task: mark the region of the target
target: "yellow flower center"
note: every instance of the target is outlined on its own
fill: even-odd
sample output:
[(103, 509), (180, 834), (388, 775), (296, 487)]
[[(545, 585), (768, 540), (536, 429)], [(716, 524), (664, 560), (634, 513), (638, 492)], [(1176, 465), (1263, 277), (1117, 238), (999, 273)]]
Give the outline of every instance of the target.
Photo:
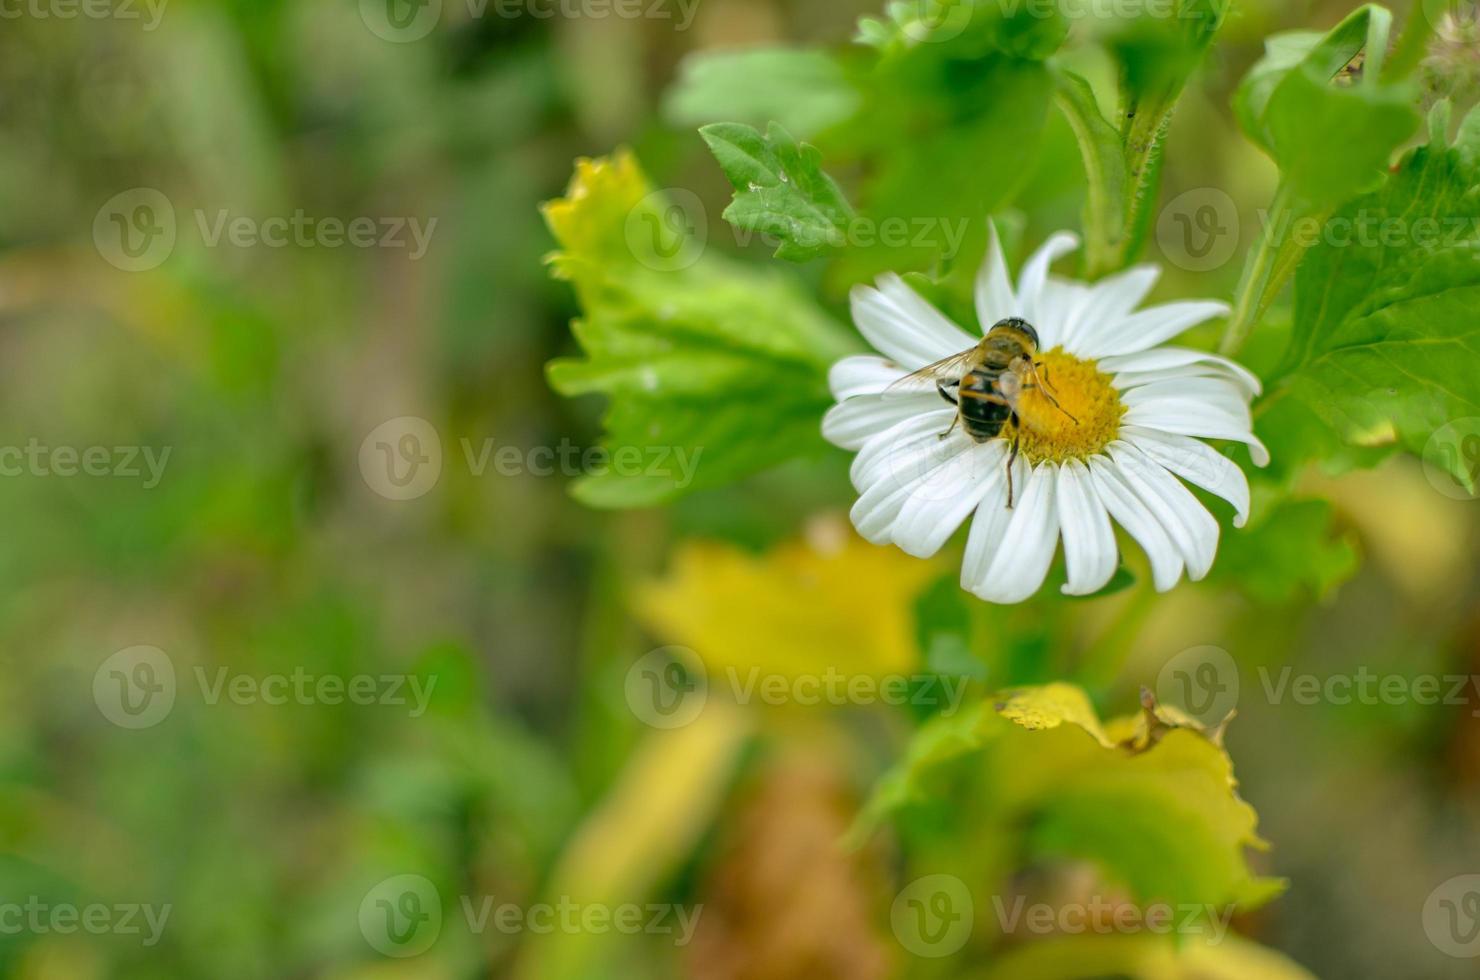
[(1032, 463), (1086, 459), (1098, 453), (1118, 436), (1121, 420), (1126, 410), (1108, 375), (1098, 370), (1096, 362), (1078, 359), (1058, 347), (1038, 357), (1038, 385), (1022, 391), (1017, 409), (1020, 420), (1020, 453)]

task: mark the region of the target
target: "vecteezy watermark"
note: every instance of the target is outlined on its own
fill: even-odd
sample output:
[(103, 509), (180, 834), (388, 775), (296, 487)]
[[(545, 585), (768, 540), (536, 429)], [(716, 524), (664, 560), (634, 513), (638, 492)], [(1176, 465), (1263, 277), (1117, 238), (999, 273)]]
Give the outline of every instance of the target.
[(891, 907), (891, 926), (897, 940), (908, 951), (922, 958), (942, 958), (955, 954), (969, 941), (974, 925), (975, 910), (971, 891), (961, 879), (949, 874), (934, 874), (917, 879), (905, 887), (896, 897)]
[(628, 705), (638, 719), (653, 728), (672, 729), (685, 726), (697, 719), (708, 701), (708, 678), (702, 662), (692, 650), (676, 645), (652, 650), (636, 661), (629, 669), (625, 678), (624, 691)]
[[(703, 905), (686, 906), (667, 903), (583, 903), (564, 895), (555, 901), (524, 904), (499, 901), (495, 895), (460, 895), (457, 903), (470, 934), (483, 935), (490, 929), (505, 935), (593, 934), (649, 935), (667, 937), (678, 947), (691, 943)], [(444, 912), (441, 893), (427, 877), (414, 874), (401, 874), (380, 881), (365, 894), (358, 909), (361, 933), (372, 948), (386, 956), (401, 958), (416, 956), (431, 948), (441, 933)]]
[(1218, 188), (1196, 188), (1178, 195), (1162, 209), (1156, 225), (1157, 240), (1163, 254), (1169, 262), (1187, 271), (1202, 272), (1221, 267), (1232, 258), (1240, 243), (1240, 221), (1236, 204), (1228, 194)]
[(1460, 215), (1409, 218), (1363, 208), (1350, 215), (1344, 214), (1324, 219), (1311, 216), (1295, 217), (1286, 212), (1274, 219), (1266, 209), (1259, 212), (1260, 223), (1276, 245), (1291, 242), (1304, 249), (1322, 245), (1333, 248), (1408, 248), (1431, 249), (1454, 246), (1473, 239), (1480, 234), (1480, 218)]
[(0, 0), (0, 20), (73, 20), (79, 18), (92, 20), (144, 21), (142, 30), (149, 32), (158, 28), (169, 0)]
[(122, 479), (143, 479), (143, 489), (153, 489), (159, 485), (172, 452), (172, 447), (130, 446), (47, 446), (32, 436), (24, 446), (0, 446), (0, 476), (9, 478), (25, 476), (70, 478), (82, 476)]
[[(298, 208), (291, 215), (257, 216), (233, 213), (229, 208), (208, 209), (194, 208), (192, 225), (203, 247), (216, 248), (225, 245), (237, 248), (342, 248), (406, 250), (412, 262), (425, 256), (439, 220), (435, 216), (424, 220), (415, 216), (358, 217), (313, 216)], [(122, 271), (145, 271), (158, 267), (173, 253), (180, 230), (173, 204), (162, 192), (152, 188), (134, 188), (111, 197), (99, 210), (93, 222), (93, 239), (100, 256)]]
[(371, 490), (390, 500), (408, 500), (420, 497), (431, 491), (440, 479), (442, 467), (442, 446), (437, 430), (427, 420), (414, 416), (404, 416), (388, 420), (371, 431), (361, 443), (358, 459), (362, 477)]
[(1467, 417), (1449, 423), (1434, 432), (1426, 444), (1423, 456), (1423, 464), (1426, 477), (1432, 486), (1442, 494), (1453, 499), (1462, 500), (1480, 499), (1480, 417)]
[(1456, 25), (1480, 25), (1480, 4), (1475, 0), (1422, 0), (1421, 5), (1424, 14), (1433, 27), (1442, 31), (1451, 29)]
[[(467, 19), (479, 20), (489, 16), (505, 19), (529, 19), (649, 20), (673, 22), (675, 31), (685, 31), (691, 26), (700, 0), (459, 0), (464, 5)], [(367, 28), (378, 37), (396, 43), (407, 43), (422, 39), (433, 31), (442, 17), (444, 0), (359, 0), (360, 17)]]
[[(645, 267), (662, 272), (678, 271), (694, 265), (702, 255), (710, 237), (708, 215), (699, 197), (684, 188), (667, 188), (649, 193), (628, 212), (623, 231), (631, 254)], [(893, 216), (880, 219), (855, 214), (842, 226), (794, 227), (787, 243), (802, 247), (871, 247), (932, 249), (948, 260), (957, 256), (971, 227), (968, 219)], [(783, 243), (778, 236), (725, 223), (734, 244), (743, 249), (756, 241), (773, 251)]]
[[(409, 707), (410, 718), (420, 718), (426, 711), (438, 679), (436, 675), (425, 676), (395, 673), (342, 675), (311, 672), (300, 666), (288, 672), (248, 674), (223, 666), (210, 670), (197, 664), (192, 671), (201, 700), (210, 707), (225, 702), (239, 706), (338, 705)], [(170, 714), (181, 691), (173, 661), (165, 652), (153, 646), (134, 646), (111, 655), (94, 671), (93, 700), (106, 719), (123, 728), (144, 729), (159, 724)]]
[(1159, 702), (1177, 707), (1205, 726), (1214, 727), (1229, 716), (1237, 706), (1240, 692), (1240, 680), (1237, 664), (1227, 650), (1214, 646), (1198, 646), (1183, 651), (1169, 660), (1157, 675), (1156, 694)]
[[(910, 674), (851, 674), (831, 666), (819, 672), (788, 673), (768, 672), (756, 667), (742, 669), (732, 665), (725, 668), (719, 678), (735, 703), (742, 705), (758, 704), (770, 706), (837, 707), (883, 705), (935, 708), (942, 714), (953, 714), (961, 706), (970, 679), (930, 673)], [(685, 726), (698, 718), (716, 685), (695, 652), (685, 647), (670, 646), (654, 649), (633, 663), (627, 673), (623, 690), (631, 710), (643, 722), (653, 727), (667, 729)]]
[(443, 913), (440, 895), (434, 884), (422, 875), (404, 874), (384, 879), (369, 890), (361, 901), (358, 917), (361, 933), (372, 948), (386, 956), (401, 958), (420, 955), (434, 944), (441, 932)]
[(144, 729), (159, 724), (172, 710), (176, 695), (176, 678), (173, 662), (163, 650), (152, 646), (140, 645), (117, 651), (103, 662), (95, 672), (93, 682), (94, 702), (107, 720), (120, 727), (131, 729)]
[(50, 903), (32, 894), (25, 902), (0, 902), (0, 934), (7, 935), (71, 935), (80, 931), (93, 935), (142, 936), (141, 946), (152, 947), (158, 943), (172, 910), (172, 904), (155, 905), (146, 903), (92, 903), (81, 906), (69, 903)]
[(1423, 927), (1431, 943), (1445, 955), (1459, 959), (1480, 957), (1480, 874), (1466, 874), (1450, 878), (1435, 888), (1425, 902), (1422, 914)]
[(1357, 704), (1367, 706), (1416, 704), (1422, 706), (1472, 706), (1471, 714), (1480, 718), (1480, 676), (1463, 674), (1405, 676), (1397, 674), (1377, 674), (1361, 666), (1352, 674), (1339, 673), (1323, 676), (1307, 673), (1297, 674), (1287, 665), (1275, 675), (1262, 665), (1258, 670), (1264, 694), (1271, 705), (1280, 705), (1288, 701), (1299, 706), (1330, 705), (1341, 707)]
[(1210, 943), (1219, 944), (1227, 934), (1235, 908), (1191, 903), (1172, 904), (1155, 902), (1143, 906), (1123, 901), (1112, 901), (1096, 896), (1085, 902), (1069, 902), (1060, 904), (1028, 903), (1024, 896), (1019, 895), (1009, 904), (1000, 896), (993, 896), (993, 905), (1002, 931), (1006, 934), (1026, 933), (1038, 935), (1131, 934), (1182, 935), (1207, 936)]
[[(704, 447), (662, 446), (580, 447), (566, 437), (551, 445), (526, 446), (498, 443), (493, 437), (476, 440), (461, 436), (458, 441), (463, 463), (474, 479), (492, 474), (501, 477), (592, 477), (606, 475), (671, 480), (676, 489), (685, 489), (693, 484)], [(432, 423), (416, 416), (402, 416), (378, 425), (360, 444), (359, 463), (362, 476), (371, 490), (390, 500), (408, 500), (424, 496), (438, 484), (444, 463), (441, 437)]]
[(529, 475), (539, 477), (559, 475), (570, 477), (602, 475), (608, 473), (625, 477), (672, 478), (676, 489), (685, 489), (692, 485), (704, 447), (662, 446), (622, 446), (612, 450), (602, 447), (580, 447), (564, 437), (554, 446), (521, 446), (510, 444), (498, 445), (492, 438), (476, 443), (464, 437), (460, 442), (467, 467), (473, 477), (482, 477), (491, 469), (496, 475), (507, 477)]
[(478, 936), (491, 927), (499, 933), (512, 934), (527, 932), (534, 934), (594, 934), (651, 935), (671, 937), (673, 945), (681, 947), (690, 943), (702, 912), (702, 903), (691, 906), (663, 903), (623, 903), (612, 905), (601, 903), (580, 903), (565, 895), (554, 902), (543, 902), (526, 905), (499, 901), (493, 896), (465, 896), (460, 896), (460, 904), (470, 932)]

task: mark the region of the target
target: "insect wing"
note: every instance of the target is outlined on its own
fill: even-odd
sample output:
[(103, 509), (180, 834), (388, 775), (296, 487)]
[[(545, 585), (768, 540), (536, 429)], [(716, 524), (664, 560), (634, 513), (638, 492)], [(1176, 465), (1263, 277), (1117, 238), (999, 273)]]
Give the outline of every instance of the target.
[(928, 365), (894, 382), (885, 389), (886, 393), (917, 387), (929, 383), (933, 384), (940, 381), (957, 381), (970, 370), (977, 347), (972, 347), (960, 353)]

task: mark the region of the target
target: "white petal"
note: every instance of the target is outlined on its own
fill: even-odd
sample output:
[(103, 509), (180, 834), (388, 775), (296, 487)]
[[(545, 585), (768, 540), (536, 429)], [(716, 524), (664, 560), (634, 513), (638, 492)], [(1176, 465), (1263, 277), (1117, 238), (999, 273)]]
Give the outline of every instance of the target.
[[(1099, 361), (1100, 370), (1116, 375), (1116, 387), (1128, 387), (1133, 383), (1143, 383), (1155, 380), (1165, 372), (1181, 371), (1198, 376), (1231, 377), (1251, 397), (1261, 393), (1262, 386), (1258, 378), (1242, 365), (1213, 353), (1177, 347), (1159, 347), (1139, 353), (1105, 358)], [(1122, 378), (1133, 379), (1122, 383)]]
[(1210, 301), (1189, 301), (1159, 305), (1121, 318), (1098, 320), (1077, 339), (1078, 354), (1085, 357), (1098, 358), (1135, 353), (1154, 347), (1210, 319), (1227, 314), (1229, 309), (1225, 303)]
[(1164, 466), (1174, 474), (1228, 501), (1236, 508), (1235, 527), (1243, 527), (1248, 520), (1250, 504), (1250, 488), (1245, 474), (1231, 460), (1204, 443), (1189, 437), (1139, 427), (1127, 426), (1121, 429), (1121, 436), (1156, 462)]
[(1039, 336), (1040, 348), (1046, 351), (1061, 345), (1067, 346), (1065, 338), (1077, 330), (1081, 319), (1097, 314), (1091, 304), (1092, 290), (1080, 283), (1063, 280), (1050, 276), (1040, 292), (1035, 319), (1031, 320)]
[(1092, 484), (1112, 517), (1140, 544), (1151, 564), (1154, 585), (1159, 592), (1169, 591), (1180, 579), (1184, 565), (1182, 558), (1157, 519), (1129, 486), (1105, 456), (1094, 456), (1089, 462)]
[(955, 455), (914, 487), (893, 528), (892, 541), (907, 553), (918, 558), (927, 558), (935, 554), (979, 504), (992, 485), (991, 474), (1001, 470), (1006, 447), (1000, 439), (983, 444), (970, 443), (966, 450)]
[(878, 278), (876, 288), (860, 285), (854, 287), (850, 295), (853, 319), (859, 330), (875, 349), (894, 360), (907, 370), (911, 371), (965, 350), (976, 341), (944, 316), (896, 275), (889, 273)]
[[(888, 475), (901, 478), (926, 472), (931, 466), (931, 454), (943, 455), (943, 444), (952, 440), (941, 440), (940, 435), (948, 430), (955, 415), (955, 409), (943, 408), (914, 416), (883, 432), (868, 439), (859, 451), (850, 468), (850, 475), (857, 491), (862, 492)], [(953, 432), (953, 439), (967, 439), (958, 426)]]
[(1160, 268), (1154, 265), (1143, 265), (1130, 268), (1118, 274), (1106, 277), (1092, 286), (1094, 305), (1106, 317), (1124, 317), (1142, 303), (1154, 288), (1160, 277)]
[(1086, 339), (1091, 339), (1098, 334), (1100, 324), (1117, 322), (1127, 317), (1154, 287), (1160, 273), (1158, 267), (1147, 265), (1129, 269), (1085, 288), (1085, 297), (1076, 315), (1066, 322), (1057, 339), (1068, 353), (1089, 357), (1084, 352)]
[[(1000, 465), (988, 473), (986, 490), (972, 523), (963, 560), (961, 583), (963, 588), (971, 590), (973, 583), (984, 577), (999, 547), (1013, 513), (1006, 505), (1008, 495), (1005, 465)], [(1025, 459), (1019, 458), (1013, 465), (1014, 487), (1020, 490), (1029, 473)]]
[(1267, 449), (1253, 433), (1246, 411), (1242, 416), (1233, 415), (1216, 407), (1189, 400), (1167, 400), (1129, 408), (1123, 419), (1123, 424), (1201, 438), (1223, 439), (1247, 443), (1254, 462), (1261, 467), (1267, 465), (1270, 459)]
[(1016, 310), (1016, 300), (1010, 279), (999, 235), (994, 222), (988, 220), (990, 242), (986, 257), (976, 279), (975, 290), (976, 311), (983, 333), (999, 320), (1013, 314)]
[(1104, 587), (1113, 575), (1118, 563), (1118, 553), (1113, 531), (1106, 508), (1094, 491), (1089, 473), (1082, 462), (1072, 460), (1059, 467), (1056, 499), (1059, 522), (1062, 528), (1067, 580), (1061, 591), (1070, 595), (1089, 595)]
[(1168, 380), (1158, 381), (1121, 392), (1121, 400), (1127, 407), (1185, 401), (1197, 402), (1218, 408), (1235, 418), (1249, 419), (1248, 400), (1234, 382), (1220, 378), (1179, 376)]
[(1059, 523), (1054, 503), (1056, 483), (1055, 466), (1041, 465), (1031, 472), (1026, 487), (1019, 488), (1014, 508), (985, 574), (968, 585), (969, 590), (984, 600), (1004, 604), (1020, 602), (1032, 596), (1041, 586), (1053, 559), (1059, 534)]
[(1040, 294), (1047, 280), (1049, 269), (1053, 262), (1076, 249), (1079, 244), (1078, 236), (1068, 232), (1059, 232), (1050, 237), (1028, 260), (1021, 273), (1016, 298), (1016, 312), (1036, 327), (1039, 319)]
[(1108, 448), (1109, 455), (1130, 487), (1140, 496), (1165, 529), (1185, 562), (1190, 580), (1197, 581), (1205, 577), (1214, 562), (1220, 530), (1216, 521), (1203, 505), (1163, 467), (1146, 457), (1144, 453), (1124, 441), (1117, 441)]
[(873, 355), (855, 355), (838, 360), (829, 371), (829, 385), (835, 399), (840, 402), (857, 395), (880, 393), (908, 373), (887, 359)]
[(937, 397), (918, 394), (889, 394), (885, 395), (862, 395), (850, 398), (826, 411), (822, 424), (822, 433), (828, 441), (841, 448), (853, 451), (861, 449), (868, 440), (887, 431), (897, 425), (923, 413), (931, 412), (944, 403)]

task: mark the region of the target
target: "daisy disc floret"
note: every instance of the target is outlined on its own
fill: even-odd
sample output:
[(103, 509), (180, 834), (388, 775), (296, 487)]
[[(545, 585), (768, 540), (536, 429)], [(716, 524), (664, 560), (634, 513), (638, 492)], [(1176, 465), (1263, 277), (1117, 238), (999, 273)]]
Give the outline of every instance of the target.
[[(1231, 360), (1206, 352), (1163, 344), (1192, 327), (1229, 312), (1221, 301), (1184, 301), (1138, 309), (1157, 281), (1159, 269), (1141, 265), (1091, 285), (1050, 275), (1051, 264), (1079, 246), (1074, 234), (1055, 234), (1027, 261), (1016, 283), (1011, 281), (996, 230), (974, 290), (979, 332), (968, 334), (892, 273), (851, 293), (853, 319), (878, 354), (847, 357), (834, 365), (829, 378), (837, 403), (825, 416), (822, 432), (834, 444), (857, 453), (850, 474), (860, 496), (850, 513), (856, 528), (870, 542), (895, 545), (917, 557), (933, 556), (970, 517), (961, 585), (989, 602), (1019, 602), (1039, 591), (1062, 540), (1068, 594), (1092, 594), (1107, 585), (1119, 562), (1113, 520), (1147, 552), (1156, 589), (1166, 592), (1185, 574), (1195, 582), (1210, 571), (1220, 535), (1217, 521), (1181, 481), (1196, 485), (1234, 505), (1236, 527), (1247, 520), (1250, 488), (1241, 469), (1201, 439), (1243, 441), (1258, 465), (1268, 463), (1268, 453), (1253, 433), (1249, 402), (1261, 390), (1256, 376)], [(988, 387), (991, 398), (1005, 390), (1012, 415), (995, 438), (967, 432), (947, 391), (901, 381), (914, 372), (976, 346), (995, 323), (1014, 316), (1029, 322), (1039, 336), (1029, 385)]]

